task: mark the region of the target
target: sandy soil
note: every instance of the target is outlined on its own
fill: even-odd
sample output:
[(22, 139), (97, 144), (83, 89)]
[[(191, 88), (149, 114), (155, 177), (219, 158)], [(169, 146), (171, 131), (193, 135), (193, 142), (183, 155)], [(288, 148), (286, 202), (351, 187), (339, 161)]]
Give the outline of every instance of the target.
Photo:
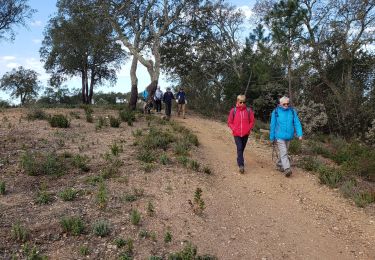
[[(189, 241), (198, 247), (198, 253), (215, 255), (219, 259), (231, 260), (245, 259), (375, 259), (375, 215), (373, 210), (358, 208), (335, 191), (319, 184), (315, 176), (295, 168), (291, 177), (287, 179), (275, 170), (271, 158), (271, 147), (265, 142), (256, 142), (250, 138), (245, 155), (246, 167), (244, 175), (239, 174), (236, 166), (234, 141), (226, 124), (190, 115), (185, 119), (173, 117), (175, 121), (192, 130), (198, 137), (201, 145), (191, 151), (191, 157), (214, 170), (211, 175), (193, 171), (180, 165), (171, 152), (167, 151), (172, 161), (169, 165), (155, 164), (151, 173), (145, 172), (142, 165), (136, 158), (137, 151), (132, 132), (137, 129), (146, 131), (149, 123), (141, 117), (132, 128), (122, 123), (119, 129), (107, 127), (97, 131), (94, 124), (86, 123), (82, 109), (71, 110), (81, 118), (73, 118), (69, 129), (52, 129), (46, 121), (28, 121), (24, 119), (26, 111), (13, 109), (1, 112), (0, 143), (0, 180), (6, 181), (7, 193), (0, 197), (0, 259), (9, 259), (13, 256), (23, 257), (23, 243), (13, 240), (10, 231), (17, 220), (29, 230), (30, 236), (27, 242), (38, 247), (41, 254), (46, 255), (51, 259), (117, 259), (124, 249), (116, 246), (113, 241), (119, 238), (134, 240), (133, 259), (148, 259), (152, 255), (167, 258), (169, 253), (181, 250)], [(86, 173), (75, 169), (58, 178), (47, 176), (27, 176), (19, 165), (19, 156), (27, 149), (49, 151), (80, 153), (90, 158), (90, 171)], [(107, 164), (103, 156), (114, 142), (121, 144), (124, 150), (118, 157), (123, 163), (116, 175), (104, 181), (109, 195), (106, 208), (99, 208), (96, 201), (98, 186), (87, 182), (88, 178), (97, 176)], [(62, 216), (79, 216), (84, 220), (86, 228), (84, 233), (78, 236), (72, 236), (64, 233), (59, 222)], [(92, 224), (99, 219), (106, 219), (111, 225), (111, 234), (106, 237), (98, 237), (92, 234)], [(187, 201), (193, 200), (194, 192), (198, 187), (202, 189), (202, 197), (206, 206), (202, 215), (195, 214)], [(35, 204), (35, 197), (42, 183), (53, 196), (53, 202), (46, 205)], [(70, 202), (62, 201), (57, 194), (67, 187), (72, 187), (81, 192), (78, 198)], [(136, 209), (143, 215), (139, 225), (132, 225), (129, 217), (132, 209)], [(94, 116), (117, 115), (115, 111), (95, 110)], [(136, 201), (130, 202), (124, 200), (124, 195), (140, 193)], [(154, 205), (155, 213), (152, 217), (147, 214), (147, 206), (150, 201)], [(78, 253), (82, 247), (87, 247), (90, 252), (86, 257)], [(163, 240), (167, 232), (173, 235), (172, 241), (167, 243)], [(68, 110), (47, 110), (47, 112), (69, 114)], [(139, 236), (144, 231), (154, 234), (152, 238)]]
[(201, 147), (206, 161), (215, 169), (215, 178), (211, 179), (212, 183), (207, 188), (207, 208), (204, 228), (196, 231), (196, 238), (203, 251), (215, 248), (214, 251), (220, 259), (375, 259), (375, 222), (374, 215), (356, 207), (337, 192), (319, 184), (316, 177), (299, 169), (294, 169), (292, 177), (287, 178), (275, 170), (271, 157), (271, 148), (265, 144), (257, 143), (250, 138), (245, 155), (245, 175), (238, 174), (235, 158), (235, 148), (234, 141), (225, 123), (211, 121), (196, 117), (177, 120), (187, 127), (191, 128), (201, 141)]

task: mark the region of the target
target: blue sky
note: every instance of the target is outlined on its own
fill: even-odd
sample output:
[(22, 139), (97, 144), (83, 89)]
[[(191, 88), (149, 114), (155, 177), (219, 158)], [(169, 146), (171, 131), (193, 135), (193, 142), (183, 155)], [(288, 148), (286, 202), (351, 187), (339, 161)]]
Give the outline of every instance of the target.
[[(13, 42), (2, 40), (0, 42), (0, 78), (7, 72), (22, 65), (25, 69), (32, 69), (39, 73), (39, 78), (43, 87), (47, 87), (47, 81), (50, 76), (44, 72), (43, 65), (40, 61), (39, 51), (43, 37), (44, 28), (56, 11), (56, 0), (29, 0), (29, 5), (37, 11), (28, 23), (27, 28), (21, 27), (15, 27), (16, 37)], [(115, 87), (101, 87), (96, 89), (96, 92), (100, 90), (106, 92), (129, 92), (131, 87), (129, 72), (130, 64), (123, 64), (122, 70), (118, 73), (118, 79)], [(138, 83), (138, 87), (140, 91), (149, 84), (150, 79), (146, 70), (141, 64), (137, 69)], [(250, 8), (256, 0), (231, 0), (230, 3), (241, 8), (248, 17), (251, 13)], [(69, 80), (64, 84), (72, 88), (80, 88), (81, 81), (77, 77)], [(18, 103), (18, 100), (11, 100), (9, 96), (4, 91), (0, 91), (0, 99)], [(159, 82), (163, 90), (168, 86), (167, 79), (162, 75)]]

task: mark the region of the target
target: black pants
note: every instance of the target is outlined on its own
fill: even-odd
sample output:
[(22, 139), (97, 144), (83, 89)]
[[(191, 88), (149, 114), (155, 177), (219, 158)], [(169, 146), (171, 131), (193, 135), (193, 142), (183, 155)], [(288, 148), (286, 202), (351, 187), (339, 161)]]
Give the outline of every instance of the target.
[(235, 141), (237, 149), (237, 162), (238, 166), (244, 166), (244, 160), (243, 153), (245, 149), (248, 139), (248, 135), (246, 136), (241, 137), (237, 136), (234, 136)]
[(165, 105), (165, 112), (166, 116), (170, 117), (171, 115), (171, 111), (172, 103), (170, 102), (166, 102)]
[(162, 103), (161, 100), (155, 100), (156, 108), (156, 112), (161, 112), (162, 107)]

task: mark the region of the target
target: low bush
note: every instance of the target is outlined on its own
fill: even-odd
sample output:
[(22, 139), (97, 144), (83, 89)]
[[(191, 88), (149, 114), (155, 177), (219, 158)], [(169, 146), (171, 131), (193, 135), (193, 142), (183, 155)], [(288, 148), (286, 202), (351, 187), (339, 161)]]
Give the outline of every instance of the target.
[(27, 113), (27, 120), (47, 120), (48, 118), (48, 116), (42, 109), (38, 108), (31, 108)]
[(114, 128), (119, 128), (119, 127), (121, 123), (120, 119), (118, 118), (116, 118), (111, 116), (109, 117), (110, 121), (110, 126)]
[(93, 225), (93, 233), (97, 236), (104, 237), (109, 235), (111, 230), (110, 229), (110, 225), (108, 221), (106, 220), (97, 220)]
[(300, 154), (302, 150), (302, 145), (301, 141), (297, 139), (294, 139), (290, 141), (289, 148), (288, 150), (290, 154), (295, 155)]
[(331, 167), (321, 165), (318, 169), (320, 183), (325, 184), (332, 188), (336, 188), (343, 179), (343, 175), (342, 170)]
[(62, 217), (60, 223), (63, 229), (63, 231), (69, 234), (76, 236), (82, 234), (84, 230), (84, 224), (81, 218), (79, 217), (71, 216), (73, 217)]
[(128, 125), (131, 126), (132, 126), (134, 121), (135, 121), (136, 117), (135, 119), (135, 113), (129, 109), (124, 109), (119, 111), (119, 116), (122, 121), (127, 122)]
[(302, 158), (300, 162), (299, 160), (299, 167), (300, 167), (308, 171), (317, 172), (321, 164), (316, 157), (312, 156), (306, 156)]
[(61, 114), (56, 114), (58, 115), (53, 115), (53, 116), (49, 118), (49, 122), (51, 127), (64, 128), (68, 128), (70, 125), (70, 123), (67, 117)]
[(354, 197), (354, 201), (357, 206), (359, 207), (363, 207), (367, 206), (367, 205), (375, 202), (375, 193), (373, 192), (360, 192), (362, 193), (357, 193)]
[(27, 151), (21, 155), (21, 166), (25, 171), (29, 175), (33, 176), (42, 175), (59, 175), (63, 174), (66, 168), (63, 158), (54, 153), (45, 153), (47, 154), (39, 153), (32, 153)]
[(24, 242), (28, 239), (29, 235), (29, 233), (27, 229), (18, 222), (14, 224), (13, 223), (11, 230), (11, 235), (12, 239), (16, 240), (17, 241)]
[(130, 220), (133, 225), (139, 225), (141, 220), (141, 215), (138, 210), (134, 209), (133, 208), (130, 214)]
[(75, 190), (71, 188), (67, 188), (65, 189), (61, 192), (59, 193), (59, 197), (64, 201), (71, 201), (75, 199), (77, 197), (78, 191)]

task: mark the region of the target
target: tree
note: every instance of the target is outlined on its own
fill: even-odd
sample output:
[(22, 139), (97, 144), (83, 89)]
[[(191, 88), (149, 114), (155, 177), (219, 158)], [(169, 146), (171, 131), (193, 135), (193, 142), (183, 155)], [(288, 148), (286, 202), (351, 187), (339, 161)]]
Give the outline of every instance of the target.
[[(104, 5), (109, 1), (103, 1), (102, 6), (105, 6), (104, 10), (108, 19), (111, 23), (119, 38), (132, 55), (143, 65), (147, 68), (151, 82), (147, 88), (148, 92), (150, 93), (149, 98), (152, 98), (157, 86), (160, 74), (161, 66), (161, 48), (167, 35), (169, 35), (182, 26), (184, 21), (189, 13), (187, 10), (191, 2), (184, 0), (148, 0), (142, 2), (148, 7), (142, 12), (131, 12), (131, 1), (114, 0), (116, 1), (111, 1), (117, 5), (108, 6)], [(126, 26), (131, 20), (141, 20), (146, 17), (144, 35), (140, 44), (148, 48), (144, 50), (136, 46), (132, 40), (137, 31), (130, 26)], [(184, 13), (187, 15), (182, 15)]]
[(1, 78), (0, 83), (0, 88), (6, 91), (10, 92), (10, 97), (20, 98), (21, 105), (24, 105), (27, 101), (32, 99), (33, 97), (37, 97), (40, 87), (40, 83), (38, 80), (38, 75), (36, 71), (26, 69), (21, 66), (17, 68), (19, 69), (14, 69), (10, 72), (8, 72)]
[(20, 25), (25, 26), (26, 20), (31, 18), (35, 10), (30, 8), (27, 4), (27, 0), (1, 0), (0, 3), (0, 40), (9, 38), (10, 40), (14, 40), (15, 37), (14, 26)]
[(82, 102), (87, 104), (91, 103), (94, 87), (108, 81), (112, 84), (117, 81), (116, 72), (120, 67), (126, 56), (119, 43), (117, 43), (113, 35), (113, 31), (111, 26), (104, 17), (98, 16), (97, 0), (60, 0), (57, 4), (58, 10), (57, 15), (51, 19), (45, 32), (45, 36), (40, 52), (45, 69), (52, 74), (52, 81), (60, 85), (67, 77), (80, 76), (82, 81)]
[(305, 10), (299, 7), (299, 0), (286, 0), (274, 4), (273, 9), (269, 12), (265, 18), (266, 22), (269, 26), (272, 32), (272, 37), (273, 41), (277, 46), (281, 53), (285, 58), (287, 66), (288, 89), (290, 101), (293, 102), (292, 81), (292, 68), (293, 64), (294, 56), (297, 51), (299, 47)]

